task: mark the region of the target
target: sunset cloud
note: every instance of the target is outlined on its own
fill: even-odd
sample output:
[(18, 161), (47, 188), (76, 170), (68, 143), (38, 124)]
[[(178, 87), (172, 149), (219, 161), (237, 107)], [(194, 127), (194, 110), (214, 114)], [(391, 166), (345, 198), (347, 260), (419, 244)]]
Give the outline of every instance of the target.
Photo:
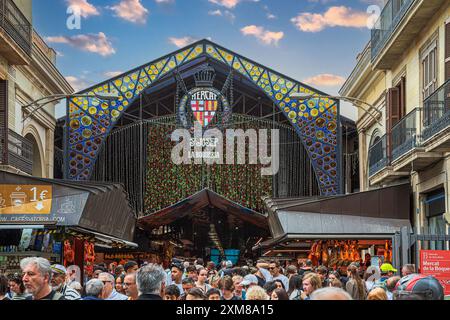
[(367, 12), (353, 10), (353, 9), (343, 6), (335, 6), (330, 8), (322, 14), (316, 13), (301, 13), (296, 17), (292, 18), (291, 21), (299, 30), (306, 32), (319, 32), (328, 27), (345, 27), (360, 28), (367, 27), (367, 23), (370, 16)]
[(284, 37), (284, 33), (282, 32), (275, 32), (263, 29), (265, 28), (261, 26), (251, 25), (250, 25), (241, 29), (241, 33), (246, 36), (253, 36), (260, 40), (262, 42), (267, 45), (278, 45), (278, 42)]
[(85, 34), (68, 37), (69, 36), (46, 37), (45, 40), (50, 43), (54, 43), (67, 44), (83, 51), (94, 53), (98, 54), (102, 56), (109, 56), (115, 54), (116, 52), (112, 45), (111, 41), (107, 37), (102, 31), (97, 34)]
[(114, 12), (116, 16), (122, 19), (133, 23), (140, 24), (144, 24), (147, 22), (147, 18), (150, 11), (142, 5), (141, 0), (122, 0), (117, 4), (107, 8)]
[(100, 15), (100, 13), (96, 7), (88, 2), (87, 0), (66, 0), (66, 4), (67, 3), (69, 7), (73, 7), (78, 9), (80, 13), (83, 18), (87, 18), (91, 16), (96, 16)]
[(306, 84), (313, 86), (324, 86), (331, 87), (340, 86), (345, 82), (345, 78), (336, 75), (330, 74), (321, 74), (308, 78), (303, 81)]
[(185, 47), (199, 40), (199, 39), (188, 36), (179, 38), (174, 37), (170, 37), (169, 40), (169, 42), (179, 48)]

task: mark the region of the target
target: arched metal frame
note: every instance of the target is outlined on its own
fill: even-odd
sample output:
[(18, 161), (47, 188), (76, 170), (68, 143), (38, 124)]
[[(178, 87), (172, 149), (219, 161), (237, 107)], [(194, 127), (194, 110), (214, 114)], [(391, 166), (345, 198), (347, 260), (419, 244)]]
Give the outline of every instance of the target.
[[(67, 103), (67, 118), (65, 132), (65, 178), (75, 180), (89, 180), (100, 150), (106, 138), (132, 102), (146, 89), (181, 66), (203, 56), (213, 59), (228, 66), (246, 77), (260, 88), (289, 120), (304, 144), (313, 165), (322, 195), (333, 195), (340, 194), (342, 189), (341, 158), (341, 133), (339, 101), (320, 97), (325, 94), (217, 45), (207, 40), (202, 40), (187, 47), (125, 73), (112, 79), (80, 92), (89, 95), (98, 92), (116, 92), (120, 98), (111, 102), (102, 102), (95, 98), (87, 98), (71, 97)], [(319, 95), (318, 97), (302, 102), (290, 99), (290, 94), (296, 92)]]

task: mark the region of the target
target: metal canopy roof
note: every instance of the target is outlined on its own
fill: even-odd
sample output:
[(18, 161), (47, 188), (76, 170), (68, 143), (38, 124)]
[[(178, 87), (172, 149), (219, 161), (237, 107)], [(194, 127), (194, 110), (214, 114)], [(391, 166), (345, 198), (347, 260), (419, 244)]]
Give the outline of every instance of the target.
[(375, 239), (390, 238), (403, 227), (411, 228), (410, 215), (410, 199), (411, 189), (410, 184), (406, 183), (380, 189), (348, 195), (329, 197), (312, 197), (273, 199), (269, 198), (265, 199), (272, 238), (262, 243), (253, 249), (273, 246), (292, 239)]
[(208, 189), (205, 189), (172, 206), (151, 214), (138, 220), (139, 225), (145, 228), (153, 229), (161, 226), (170, 224), (202, 209), (209, 206), (215, 207), (236, 217), (241, 220), (248, 222), (261, 228), (267, 229), (267, 220), (265, 216), (257, 212), (242, 206)]
[(28, 222), (36, 220), (34, 224), (39, 225), (52, 223), (57, 226), (80, 227), (93, 232), (97, 232), (127, 241), (133, 241), (136, 220), (133, 210), (129, 204), (128, 197), (121, 184), (90, 182), (79, 182), (39, 178), (15, 174), (4, 171), (0, 171), (0, 184), (5, 185), (47, 185), (52, 186), (52, 202), (51, 211), (49, 215), (33, 215), (27, 214), (9, 215), (1, 215), (2, 219), (2, 224), (13, 224), (19, 221), (24, 221)]

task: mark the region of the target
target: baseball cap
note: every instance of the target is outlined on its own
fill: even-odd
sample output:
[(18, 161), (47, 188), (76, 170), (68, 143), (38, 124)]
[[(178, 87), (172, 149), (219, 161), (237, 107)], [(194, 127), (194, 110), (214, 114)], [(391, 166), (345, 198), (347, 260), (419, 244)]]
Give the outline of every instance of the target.
[(250, 275), (246, 275), (241, 283), (242, 286), (247, 286), (251, 284), (258, 284), (258, 280), (256, 276), (251, 274)]
[(66, 268), (64, 266), (57, 264), (53, 265), (51, 267), (53, 273), (61, 274), (65, 275), (67, 272)]
[(183, 263), (181, 262), (173, 261), (171, 265), (169, 266), (172, 268), (174, 267), (179, 269), (180, 271), (184, 272), (185, 269)]
[(226, 263), (226, 267), (229, 268), (233, 267), (233, 265), (232, 261), (229, 261), (229, 259)]
[(396, 270), (390, 263), (386, 263), (382, 264), (380, 268), (381, 272), (385, 273), (390, 272), (397, 272), (397, 268)]

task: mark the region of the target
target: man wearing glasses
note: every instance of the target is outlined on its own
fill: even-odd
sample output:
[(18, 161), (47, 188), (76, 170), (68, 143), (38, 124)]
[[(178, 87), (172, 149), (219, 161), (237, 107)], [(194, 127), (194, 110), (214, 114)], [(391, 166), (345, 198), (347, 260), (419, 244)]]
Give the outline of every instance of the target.
[(136, 284), (136, 273), (131, 273), (127, 275), (126, 275), (124, 279), (123, 286), (124, 289), (127, 296), (128, 296), (128, 300), (137, 300), (139, 295)]
[(104, 300), (128, 300), (128, 296), (121, 294), (115, 290), (114, 285), (115, 281), (114, 276), (108, 273), (104, 272), (100, 274), (99, 275), (98, 279), (103, 282), (104, 286), (103, 291), (102, 297), (103, 295)]
[(272, 281), (279, 280), (283, 283), (285, 290), (288, 290), (289, 288), (289, 281), (287, 277), (281, 273), (280, 274), (281, 268), (280, 263), (277, 261), (273, 261), (270, 263), (269, 270), (272, 277)]

